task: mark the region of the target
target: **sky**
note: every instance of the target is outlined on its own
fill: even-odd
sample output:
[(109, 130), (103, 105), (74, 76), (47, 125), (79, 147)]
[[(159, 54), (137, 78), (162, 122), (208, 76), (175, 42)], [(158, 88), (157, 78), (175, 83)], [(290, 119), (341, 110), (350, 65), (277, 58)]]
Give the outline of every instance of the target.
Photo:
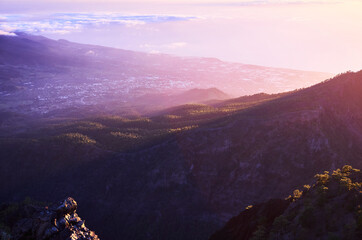
[(103, 1), (95, 0), (86, 1), (82, 0), (0, 0), (0, 35), (15, 35), (15, 31), (23, 31), (56, 39), (65, 39), (77, 42), (94, 44), (152, 53), (167, 53), (182, 56), (214, 57), (227, 61), (266, 66), (338, 73), (350, 70), (355, 71), (362, 69), (362, 0), (245, 0), (230, 0), (226, 1), (216, 0), (168, 0), (143, 0), (133, 1), (107, 0)]

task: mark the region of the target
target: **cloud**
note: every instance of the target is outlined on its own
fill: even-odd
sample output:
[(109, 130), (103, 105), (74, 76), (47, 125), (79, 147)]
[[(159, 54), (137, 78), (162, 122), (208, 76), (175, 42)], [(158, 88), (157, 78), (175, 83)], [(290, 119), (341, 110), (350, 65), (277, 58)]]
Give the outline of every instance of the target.
[(307, 17), (293, 17), (288, 19), (285, 21), (292, 22), (302, 22), (311, 21), (311, 19)]
[(39, 16), (22, 14), (12, 15), (0, 15), (0, 29), (5, 32), (7, 28), (16, 31), (21, 31), (33, 33), (45, 32), (65, 34), (74, 31), (80, 31), (82, 28), (92, 26), (98, 26), (114, 24), (123, 25), (127, 27), (131, 27), (148, 24), (166, 22), (183, 21), (187, 21), (197, 18), (190, 16), (180, 16), (158, 15), (124, 15), (117, 13), (58, 13), (56, 14)]
[(16, 36), (16, 34), (11, 32), (4, 31), (0, 29), (0, 35), (12, 36)]
[[(236, 1), (224, 1), (196, 2), (197, 5), (205, 5), (203, 6), (210, 5), (233, 6), (237, 6), (246, 7), (250, 6), (271, 5), (275, 5), (296, 4), (330, 4), (341, 3), (344, 1), (340, 0), (240, 0)], [(355, 1), (353, 0), (346, 0), (349, 1)]]
[(187, 43), (185, 42), (175, 42), (168, 44), (164, 47), (171, 49), (181, 48), (187, 45)]
[(153, 53), (158, 53), (163, 52), (168, 50), (172, 50), (185, 47), (187, 44), (187, 42), (170, 42), (172, 43), (160, 44), (147, 44), (149, 43), (139, 45), (140, 48), (148, 50), (148, 52)]
[(160, 54), (161, 52), (156, 50), (152, 50), (148, 52), (151, 54)]
[(143, 49), (144, 51), (149, 53), (152, 54), (158, 54), (168, 52), (178, 49), (185, 47), (188, 43), (187, 42), (183, 42), (179, 41), (181, 42), (174, 42), (163, 44), (147, 44), (149, 43), (139, 45), (139, 48)]

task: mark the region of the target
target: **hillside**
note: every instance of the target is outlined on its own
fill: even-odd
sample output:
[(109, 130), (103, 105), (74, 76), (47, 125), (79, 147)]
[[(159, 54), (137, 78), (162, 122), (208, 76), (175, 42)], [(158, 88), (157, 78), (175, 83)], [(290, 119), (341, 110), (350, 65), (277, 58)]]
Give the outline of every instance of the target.
[(70, 121), (64, 120), (47, 121), (27, 132), (1, 139), (0, 158), (1, 164), (0, 175), (1, 201), (20, 200), (27, 196), (53, 201), (69, 194), (83, 203), (78, 212), (86, 218), (89, 226), (105, 239), (113, 239), (121, 236), (125, 239), (205, 239), (248, 205), (287, 195), (298, 186), (311, 182), (316, 172), (333, 169), (348, 164), (361, 169), (362, 145), (362, 72), (347, 73), (306, 89), (282, 94), (271, 95), (263, 94), (243, 97), (212, 105), (185, 105), (169, 109), (157, 116), (130, 119), (112, 116)]
[(232, 218), (223, 228), (212, 235), (209, 240), (245, 240), (249, 239), (253, 240), (272, 239), (322, 239), (343, 239), (356, 240), (362, 238), (362, 174), (359, 169), (354, 169), (350, 166), (345, 166), (330, 173), (326, 170), (324, 173), (315, 175), (316, 183), (311, 186), (306, 184), (301, 190), (297, 189), (293, 191), (293, 195), (285, 199), (274, 199), (267, 202), (249, 206), (237, 216)]

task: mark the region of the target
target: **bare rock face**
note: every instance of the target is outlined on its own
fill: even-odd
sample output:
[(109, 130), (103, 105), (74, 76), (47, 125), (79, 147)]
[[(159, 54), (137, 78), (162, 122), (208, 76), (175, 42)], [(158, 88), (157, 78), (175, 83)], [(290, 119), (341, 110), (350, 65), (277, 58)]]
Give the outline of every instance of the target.
[(46, 240), (99, 240), (98, 236), (94, 232), (89, 230), (85, 225), (85, 221), (80, 218), (76, 212), (77, 204), (73, 198), (69, 197), (60, 203), (60, 204), (50, 207), (41, 208), (41, 207), (28, 206), (27, 212), (29, 216), (18, 221), (13, 229), (12, 234), (14, 240)]

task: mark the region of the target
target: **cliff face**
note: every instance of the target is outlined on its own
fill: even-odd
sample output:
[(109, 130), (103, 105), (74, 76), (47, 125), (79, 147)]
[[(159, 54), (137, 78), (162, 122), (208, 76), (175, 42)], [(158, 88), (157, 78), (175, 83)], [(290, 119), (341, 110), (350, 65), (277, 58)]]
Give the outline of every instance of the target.
[(69, 197), (57, 205), (43, 207), (28, 203), (23, 203), (19, 205), (10, 204), (1, 206), (0, 216), (5, 223), (0, 229), (3, 235), (1, 239), (10, 240), (44, 240), (42, 239), (57, 240), (69, 239), (76, 240), (100, 240), (94, 232), (89, 230), (85, 225), (85, 221), (80, 218), (76, 212), (77, 204), (73, 198)]
[(303, 191), (297, 189), (293, 192), (293, 196), (290, 196), (284, 200), (280, 199), (276, 199), (249, 207), (238, 215), (230, 220), (223, 228), (212, 235), (209, 240), (242, 240), (253, 239), (251, 240), (276, 239), (284, 240), (291, 239), (308, 239), (312, 240), (317, 239), (345, 239), (353, 240), (362, 239), (362, 175), (360, 170), (345, 165), (342, 169), (338, 169), (331, 174), (327, 171), (322, 174), (314, 175), (317, 180), (312, 187), (305, 185)]

